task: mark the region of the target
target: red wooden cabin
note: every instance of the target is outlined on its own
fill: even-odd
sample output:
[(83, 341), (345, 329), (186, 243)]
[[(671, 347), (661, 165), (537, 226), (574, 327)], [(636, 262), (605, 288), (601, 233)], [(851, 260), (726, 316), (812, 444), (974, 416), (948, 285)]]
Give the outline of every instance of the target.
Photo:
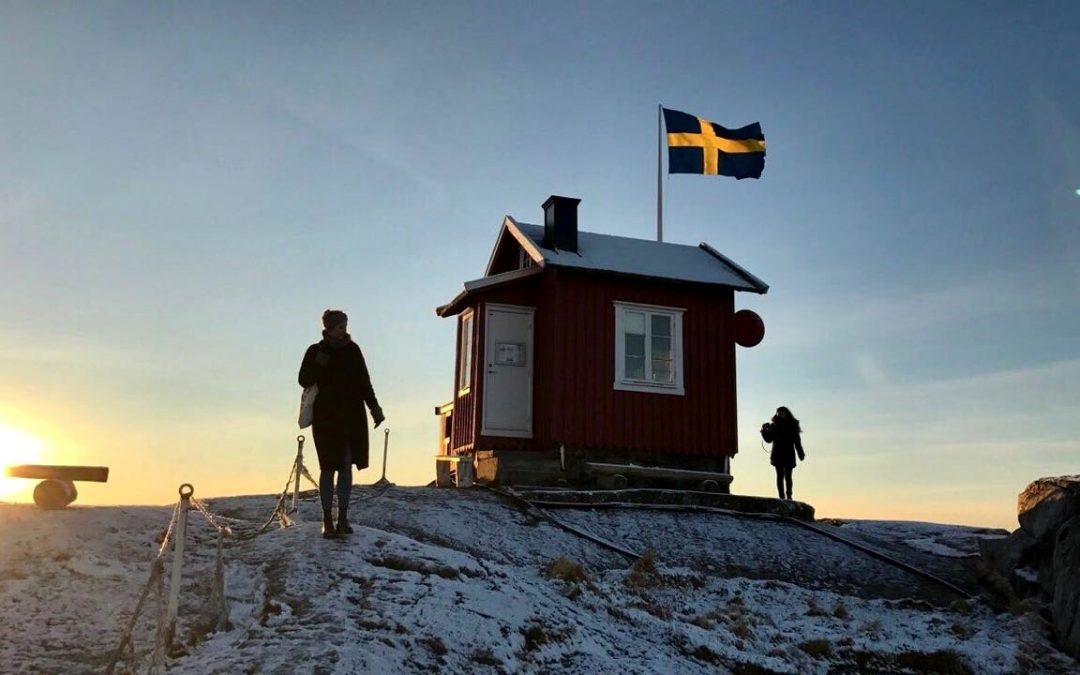
[(737, 451), (734, 292), (765, 293), (769, 286), (703, 242), (697, 247), (578, 231), (576, 199), (552, 196), (544, 204), (544, 226), (530, 225), (505, 216), (483, 278), (465, 282), (463, 291), (436, 312), (441, 317), (458, 316), (454, 400), (435, 409), (441, 419), (440, 455), (473, 459), (477, 479), (510, 484), (576, 484), (614, 472), (609, 465), (625, 466), (627, 475), (644, 466), (667, 470), (629, 478), (644, 485), (649, 478), (712, 478), (711, 488), (726, 491), (730, 480), (730, 459)]

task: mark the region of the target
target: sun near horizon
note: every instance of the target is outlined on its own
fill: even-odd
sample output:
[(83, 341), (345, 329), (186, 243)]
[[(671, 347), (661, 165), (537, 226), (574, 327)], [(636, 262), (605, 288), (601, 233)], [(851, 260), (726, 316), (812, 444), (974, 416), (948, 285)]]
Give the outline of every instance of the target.
[(8, 477), (7, 472), (9, 467), (25, 464), (42, 463), (46, 461), (48, 443), (34, 434), (0, 420), (0, 500), (13, 500), (22, 501), (31, 495), (36, 482)]

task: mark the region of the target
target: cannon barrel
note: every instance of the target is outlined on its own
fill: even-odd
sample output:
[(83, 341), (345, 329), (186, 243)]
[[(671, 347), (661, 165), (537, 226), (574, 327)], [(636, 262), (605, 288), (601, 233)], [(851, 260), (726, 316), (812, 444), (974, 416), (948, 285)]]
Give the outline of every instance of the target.
[(108, 482), (109, 467), (33, 465), (10, 466), (7, 470), (8, 476), (17, 478), (70, 481)]

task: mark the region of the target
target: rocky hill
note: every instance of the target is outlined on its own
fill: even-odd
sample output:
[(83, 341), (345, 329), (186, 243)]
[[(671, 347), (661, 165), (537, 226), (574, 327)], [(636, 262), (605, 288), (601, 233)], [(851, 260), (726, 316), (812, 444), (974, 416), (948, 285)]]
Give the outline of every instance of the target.
[[(306, 493), (292, 527), (256, 531), (273, 513), (276, 496), (250, 496), (206, 500), (207, 511), (234, 534), (224, 542), (222, 574), (216, 574), (218, 532), (195, 510), (189, 516), (175, 641), (159, 658), (170, 672), (185, 673), (717, 673), (946, 672), (950, 673), (1075, 672), (1079, 664), (1055, 648), (1047, 625), (1034, 613), (998, 613), (978, 596), (971, 598), (813, 531), (782, 522), (715, 512), (631, 508), (563, 509), (548, 513), (564, 525), (485, 489), (357, 488), (354, 492), (355, 533), (342, 541), (321, 539), (314, 493)], [(1, 505), (0, 512), (0, 671), (23, 673), (104, 672), (146, 587), (150, 590), (114, 672), (145, 672), (153, 667), (164, 610), (157, 605), (157, 588), (167, 592), (172, 562), (165, 554), (161, 582), (146, 584), (173, 507), (76, 507), (46, 513), (25, 505)], [(829, 520), (819, 526), (929, 571), (967, 592), (978, 593), (972, 562), (982, 540), (1003, 537), (1007, 532), (922, 523)]]

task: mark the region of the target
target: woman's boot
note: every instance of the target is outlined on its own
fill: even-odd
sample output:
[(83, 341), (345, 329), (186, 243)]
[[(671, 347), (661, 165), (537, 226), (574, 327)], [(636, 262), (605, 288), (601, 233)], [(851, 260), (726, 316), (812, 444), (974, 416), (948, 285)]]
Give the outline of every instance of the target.
[(333, 538), (337, 536), (337, 532), (334, 523), (331, 510), (327, 509), (324, 509), (324, 518), (322, 528), (322, 536), (325, 538)]
[(338, 512), (338, 520), (336, 532), (339, 535), (353, 534), (353, 529), (350, 525), (347, 518), (348, 512), (348, 508), (346, 504), (340, 504)]

